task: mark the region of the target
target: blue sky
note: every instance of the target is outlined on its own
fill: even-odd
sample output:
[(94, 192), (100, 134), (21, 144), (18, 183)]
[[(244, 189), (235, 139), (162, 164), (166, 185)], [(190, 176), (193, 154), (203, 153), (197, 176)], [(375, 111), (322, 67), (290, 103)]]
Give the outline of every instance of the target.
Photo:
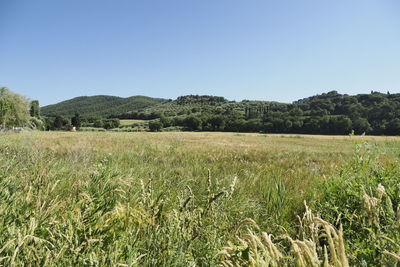
[(372, 90), (396, 93), (400, 93), (400, 0), (338, 0), (332, 1), (310, 0), (239, 0), (42, 0), (0, 0), (0, 84), (32, 99), (38, 99), (42, 105), (51, 104), (77, 96), (103, 94), (123, 96), (140, 95), (171, 98), (187, 94), (208, 94), (224, 96), (232, 100), (253, 99), (289, 102), (312, 95), (333, 90), (348, 94), (367, 93)]

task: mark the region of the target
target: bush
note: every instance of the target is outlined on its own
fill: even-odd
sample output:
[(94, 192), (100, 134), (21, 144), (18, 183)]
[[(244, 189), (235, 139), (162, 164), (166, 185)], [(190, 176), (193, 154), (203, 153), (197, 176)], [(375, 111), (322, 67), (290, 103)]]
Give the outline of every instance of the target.
[(163, 127), (163, 125), (160, 120), (154, 120), (149, 122), (149, 130), (153, 132), (157, 132), (161, 130)]
[(34, 117), (32, 117), (29, 122), (30, 126), (30, 128), (40, 130), (45, 130), (45, 122), (38, 118)]
[(118, 128), (120, 125), (120, 120), (118, 119), (105, 119), (107, 120), (103, 120), (103, 126), (105, 129), (109, 129)]
[(201, 130), (201, 128), (202, 122), (200, 118), (194, 116), (190, 116), (186, 118), (185, 117), (184, 124), (189, 130)]

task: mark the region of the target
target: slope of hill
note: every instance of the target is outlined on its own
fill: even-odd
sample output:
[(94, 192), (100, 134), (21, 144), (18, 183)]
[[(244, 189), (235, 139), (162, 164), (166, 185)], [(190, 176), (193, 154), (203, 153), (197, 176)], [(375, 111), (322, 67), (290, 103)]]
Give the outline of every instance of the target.
[(76, 112), (80, 113), (82, 117), (106, 117), (112, 115), (125, 113), (130, 111), (143, 109), (149, 107), (168, 101), (169, 100), (158, 98), (154, 98), (143, 96), (134, 96), (126, 98), (103, 95), (99, 95), (95, 96), (84, 96), (78, 97), (55, 104), (46, 106), (41, 109), (43, 115), (51, 117), (58, 115), (69, 117), (73, 116)]
[(72, 116), (75, 111), (79, 112), (82, 117), (103, 117), (125, 119), (137, 119), (146, 120), (159, 119), (163, 127), (178, 126), (188, 130), (225, 131), (283, 133), (332, 134), (349, 134), (353, 129), (356, 134), (393, 135), (400, 135), (400, 94), (395, 94), (374, 92), (352, 96), (333, 91), (310, 97), (296, 101), (291, 104), (265, 101), (256, 101), (244, 100), (239, 102), (229, 101), (222, 97), (192, 95), (182, 96), (174, 100), (169, 100), (140, 97), (123, 98), (106, 96), (88, 97), (77, 98), (54, 105), (43, 108), (43, 114), (48, 116), (61, 115)]

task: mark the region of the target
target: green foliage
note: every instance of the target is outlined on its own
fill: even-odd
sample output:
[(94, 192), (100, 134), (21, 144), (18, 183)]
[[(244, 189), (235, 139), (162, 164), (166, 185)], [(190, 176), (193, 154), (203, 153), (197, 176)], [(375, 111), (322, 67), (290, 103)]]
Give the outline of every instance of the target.
[[(0, 264), (6, 266), (211, 266), (234, 262), (247, 266), (262, 266), (262, 262), (292, 264), (296, 261), (317, 264), (323, 259), (334, 267), (336, 257), (344, 263), (342, 231), (338, 224), (343, 225), (346, 254), (351, 262), (358, 265), (360, 256), (367, 264), (381, 266), (396, 266), (388, 253), (397, 253), (398, 233), (393, 212), (399, 203), (398, 174), (398, 142), (379, 142), (384, 159), (374, 158), (375, 152), (365, 153), (362, 146), (350, 166), (339, 167), (352, 158), (348, 150), (354, 137), (340, 140), (309, 138), (284, 138), (262, 135), (211, 133), (126, 134), (122, 133), (89, 133), (35, 132), (17, 134), (6, 134), (0, 140)], [(304, 213), (303, 201), (306, 197), (326, 222), (307, 213), (300, 221), (295, 217)], [(378, 199), (376, 209), (365, 209), (362, 187), (368, 196)], [(327, 183), (321, 188), (316, 186), (325, 175)], [(260, 229), (249, 228), (250, 217)], [(340, 169), (338, 177), (331, 177), (333, 169)], [(228, 254), (225, 259), (219, 254), (225, 247)]]
[(54, 120), (51, 127), (52, 130), (66, 130), (66, 128), (69, 123), (68, 119), (65, 118), (59, 115), (54, 119)]
[(154, 121), (150, 121), (148, 126), (149, 126), (150, 131), (155, 132), (160, 131), (163, 127), (163, 125), (161, 121), (159, 120), (152, 120)]
[(103, 127), (106, 129), (110, 129), (117, 128), (120, 126), (120, 122), (119, 119), (105, 119), (107, 120), (102, 120)]
[(29, 120), (30, 116), (29, 115), (29, 107), (28, 100), (24, 97), (18, 94), (14, 93), (6, 87), (2, 87), (0, 90), (0, 127), (4, 129), (6, 128), (17, 127), (25, 126)]
[(78, 129), (81, 127), (81, 120), (80, 116), (78, 112), (76, 112), (74, 116), (74, 117), (71, 118), (71, 124), (74, 126)]
[(47, 129), (46, 128), (46, 123), (41, 119), (35, 117), (31, 117), (30, 121), (29, 122), (30, 125), (32, 129), (43, 130)]
[(202, 120), (197, 117), (193, 116), (189, 116), (184, 120), (183, 125), (189, 129), (190, 130), (201, 130)]
[(176, 101), (178, 105), (198, 104), (215, 105), (215, 104), (227, 102), (227, 100), (223, 97), (214, 96), (204, 95), (188, 95), (186, 96), (182, 96), (177, 98)]
[(33, 101), (31, 101), (30, 106), (30, 115), (31, 117), (40, 118), (40, 110), (39, 101), (35, 100)]
[(99, 119), (97, 120), (95, 120), (93, 124), (93, 127), (98, 128), (103, 128), (104, 125), (103, 120)]
[(191, 95), (179, 97), (175, 100), (166, 100), (141, 97), (119, 98), (107, 96), (81, 97), (43, 108), (46, 115), (51, 116), (58, 114), (71, 114), (77, 109), (85, 120), (91, 117), (147, 120), (160, 119), (164, 127), (183, 127), (188, 130), (283, 133), (328, 134), (346, 135), (354, 130), (356, 134), (393, 135), (400, 135), (400, 94), (383, 94), (375, 92), (368, 94), (361, 94), (353, 96), (344, 95), (333, 91), (299, 100), (291, 104), (263, 101), (254, 101), (244, 100), (240, 102), (228, 101), (222, 97)]
[(357, 144), (355, 157), (347, 166), (341, 170), (339, 175), (326, 181), (320, 189), (320, 197), (315, 200), (313, 207), (325, 218), (334, 223), (343, 225), (346, 244), (352, 265), (359, 266), (396, 266), (396, 261), (386, 252), (397, 252), (400, 248), (399, 214), (400, 206), (399, 170), (398, 165), (383, 166), (378, 162), (376, 149), (369, 144)]
[(87, 118), (90, 117), (102, 117), (104, 118), (115, 115), (115, 116), (123, 114), (127, 112), (144, 108), (162, 103), (166, 101), (165, 99), (153, 98), (142, 96), (134, 96), (126, 98), (111, 96), (98, 95), (100, 96), (87, 96), (79, 97), (48, 106), (42, 107), (42, 113), (44, 116), (53, 117), (60, 115), (67, 117), (72, 117), (77, 112), (83, 117)]

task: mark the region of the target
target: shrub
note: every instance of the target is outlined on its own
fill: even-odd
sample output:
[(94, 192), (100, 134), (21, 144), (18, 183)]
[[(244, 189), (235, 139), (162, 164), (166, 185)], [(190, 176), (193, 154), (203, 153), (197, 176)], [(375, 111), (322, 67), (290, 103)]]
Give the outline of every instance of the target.
[(149, 125), (149, 130), (153, 132), (157, 132), (161, 130), (163, 126), (163, 125), (160, 120), (152, 120), (154, 121), (150, 121), (148, 127)]

